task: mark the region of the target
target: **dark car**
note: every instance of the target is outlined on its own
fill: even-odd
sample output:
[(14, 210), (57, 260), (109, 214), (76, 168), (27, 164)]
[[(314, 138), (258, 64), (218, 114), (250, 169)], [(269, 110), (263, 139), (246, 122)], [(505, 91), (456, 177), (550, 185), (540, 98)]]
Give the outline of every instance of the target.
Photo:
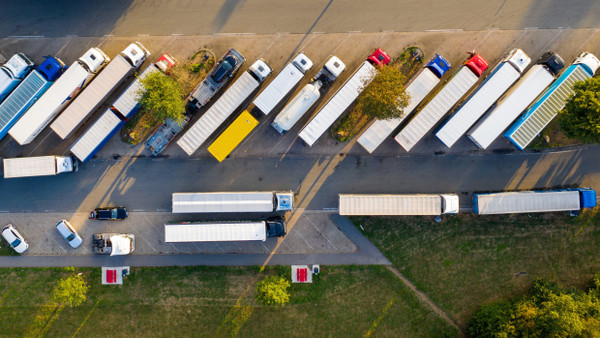
[(101, 208), (97, 208), (90, 213), (90, 219), (103, 220), (121, 220), (126, 219), (128, 215), (128, 210), (124, 207), (105, 207)]
[(212, 76), (213, 80), (218, 83), (222, 81), (226, 78), (230, 76), (238, 63), (237, 57), (230, 55), (226, 57)]

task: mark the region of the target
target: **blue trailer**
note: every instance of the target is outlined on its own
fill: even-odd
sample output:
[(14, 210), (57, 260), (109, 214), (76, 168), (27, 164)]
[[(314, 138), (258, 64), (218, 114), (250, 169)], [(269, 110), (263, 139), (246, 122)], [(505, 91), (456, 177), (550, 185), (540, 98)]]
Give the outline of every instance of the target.
[(585, 52), (580, 55), (550, 87), (532, 105), (511, 127), (504, 135), (512, 143), (521, 150), (525, 149), (530, 142), (545, 128), (565, 105), (568, 98), (574, 93), (573, 86), (575, 82), (587, 80), (593, 76), (595, 72), (600, 66), (600, 60), (591, 53)]
[(473, 194), (473, 212), (480, 215), (544, 212), (571, 211), (577, 211), (586, 208), (594, 208), (597, 204), (596, 192), (592, 189), (588, 188), (572, 188), (565, 189), (534, 191), (499, 192), (495, 193), (479, 193)]
[(59, 59), (55, 57), (46, 57), (45, 61), (29, 74), (7, 98), (0, 105), (0, 140), (5, 137), (10, 129), (27, 110), (54, 82), (67, 68), (65, 64)]

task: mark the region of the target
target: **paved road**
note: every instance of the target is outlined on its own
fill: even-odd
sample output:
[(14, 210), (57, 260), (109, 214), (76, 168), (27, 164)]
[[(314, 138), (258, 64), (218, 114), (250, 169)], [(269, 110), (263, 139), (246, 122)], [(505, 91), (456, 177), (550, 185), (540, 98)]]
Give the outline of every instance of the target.
[(87, 1), (70, 1), (62, 2), (23, 0), (3, 3), (0, 15), (0, 36), (29, 36), (33, 35), (54, 36), (78, 35), (83, 36), (100, 36), (112, 34), (118, 36), (135, 36), (139, 34), (158, 35), (182, 34), (191, 35), (222, 33), (254, 33), (259, 34), (285, 32), (304, 34), (310, 32), (343, 32), (354, 31), (373, 32), (389, 30), (400, 31), (417, 31), (447, 29), (477, 30), (494, 28), (505, 29), (518, 29), (531, 27), (548, 28), (567, 28), (598, 27), (600, 16), (600, 2), (592, 0), (524, 0), (520, 1), (498, 0), (481, 1), (475, 0), (448, 0), (444, 1), (422, 0), (387, 0), (367, 1), (345, 0), (307, 0), (300, 2), (273, 0), (240, 0), (194, 1), (173, 0), (135, 1), (131, 0), (91, 2)]
[(541, 188), (572, 185), (590, 186), (600, 190), (600, 145), (549, 153), (525, 153), (474, 155), (450, 155), (442, 156), (420, 155), (391, 157), (363, 156), (305, 157), (229, 159), (220, 164), (209, 157), (191, 160), (134, 158), (102, 161), (94, 160), (83, 164), (79, 172), (51, 177), (0, 180), (0, 212), (84, 212), (102, 204), (121, 204), (138, 211), (170, 211), (172, 192), (209, 191), (271, 190), (292, 189), (298, 194), (296, 206), (310, 210), (337, 208), (337, 193), (365, 193), (452, 192), (461, 193), (461, 204), (469, 206), (471, 192)]

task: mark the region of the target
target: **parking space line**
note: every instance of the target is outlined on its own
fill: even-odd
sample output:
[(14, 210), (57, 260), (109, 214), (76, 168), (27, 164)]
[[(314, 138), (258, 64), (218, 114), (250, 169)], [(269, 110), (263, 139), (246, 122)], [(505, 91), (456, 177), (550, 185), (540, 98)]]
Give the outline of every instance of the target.
[(282, 35), (278, 33), (276, 38), (265, 48), (259, 56), (260, 59), (265, 53), (267, 51), (278, 41), (281, 36)]
[[(329, 244), (335, 249), (337, 249), (337, 248), (327, 237), (316, 225), (308, 216), (307, 218), (308, 220), (313, 226), (321, 235), (322, 237), (326, 239)], [(329, 221), (330, 223), (332, 222), (330, 221)]]
[(597, 33), (599, 29), (596, 29), (593, 33), (589, 35), (587, 39), (585, 39), (583, 43), (576, 49), (577, 51), (581, 50), (584, 45)]
[(215, 244), (220, 251), (224, 253), (226, 251), (217, 243), (219, 242), (215, 242)]
[(173, 243), (167, 243), (169, 244), (178, 252), (180, 252), (177, 248)]
[(315, 250), (314, 249), (302, 235), (300, 232), (301, 231), (296, 231), (296, 233), (308, 246), (311, 250)]
[[(145, 238), (145, 237), (141, 235), (137, 235), (140, 237), (149, 245), (154, 252), (158, 252)], [(133, 226), (132, 224), (128, 222), (128, 226), (132, 228), (135, 232), (139, 234), (138, 230), (134, 227)]]

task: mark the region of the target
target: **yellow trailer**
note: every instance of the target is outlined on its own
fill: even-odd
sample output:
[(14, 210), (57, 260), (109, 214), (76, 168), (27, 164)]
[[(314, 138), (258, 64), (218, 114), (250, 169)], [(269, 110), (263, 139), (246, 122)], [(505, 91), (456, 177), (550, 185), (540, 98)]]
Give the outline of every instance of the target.
[(208, 151), (221, 163), (259, 123), (247, 110), (246, 110), (241, 113), (225, 131), (208, 147)]

